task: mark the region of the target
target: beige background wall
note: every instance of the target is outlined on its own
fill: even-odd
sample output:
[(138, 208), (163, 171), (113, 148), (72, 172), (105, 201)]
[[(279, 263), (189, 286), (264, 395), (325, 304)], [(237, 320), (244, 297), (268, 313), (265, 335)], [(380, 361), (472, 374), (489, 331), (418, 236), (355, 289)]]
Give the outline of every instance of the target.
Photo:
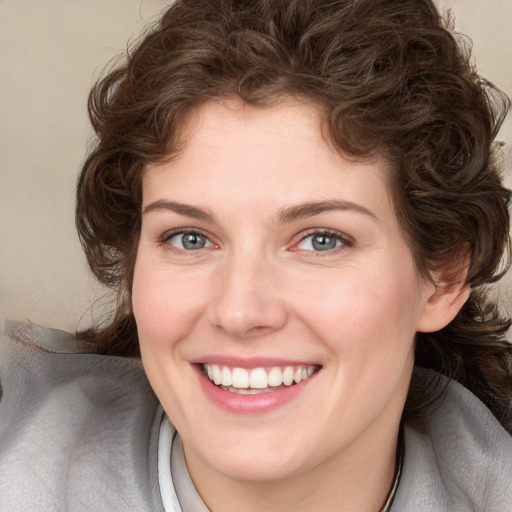
[[(74, 184), (91, 133), (86, 116), (86, 99), (90, 85), (108, 60), (123, 51), (127, 41), (169, 3), (162, 0), (0, 0), (0, 309), (6, 316), (29, 319), (46, 325), (74, 330), (79, 322), (84, 326), (89, 323), (91, 302), (102, 293), (89, 276), (74, 229)], [(471, 36), (474, 41), (474, 54), (481, 72), (512, 96), (512, 0), (440, 0), (441, 5), (452, 7), (457, 19), (457, 28)], [(509, 143), (505, 151), (511, 164), (512, 122), (509, 118), (500, 136)]]

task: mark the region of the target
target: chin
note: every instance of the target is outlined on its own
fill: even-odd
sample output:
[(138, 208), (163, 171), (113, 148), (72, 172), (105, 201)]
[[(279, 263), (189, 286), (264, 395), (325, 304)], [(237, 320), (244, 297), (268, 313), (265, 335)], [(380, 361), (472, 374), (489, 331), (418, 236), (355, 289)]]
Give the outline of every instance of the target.
[[(293, 476), (305, 470), (305, 465), (311, 465), (312, 456), (304, 450), (304, 442), (298, 443), (294, 446), (287, 446), (284, 440), (287, 436), (286, 433), (272, 436), (267, 432), (263, 435), (238, 435), (234, 433), (226, 437), (214, 434), (208, 436), (210, 444), (200, 447), (196, 445), (201, 451), (196, 451), (196, 455), (212, 470), (229, 478), (237, 480), (260, 482), (269, 481), (280, 481)], [(211, 440), (215, 440), (215, 446), (212, 445)], [(184, 441), (186, 454), (186, 441)]]

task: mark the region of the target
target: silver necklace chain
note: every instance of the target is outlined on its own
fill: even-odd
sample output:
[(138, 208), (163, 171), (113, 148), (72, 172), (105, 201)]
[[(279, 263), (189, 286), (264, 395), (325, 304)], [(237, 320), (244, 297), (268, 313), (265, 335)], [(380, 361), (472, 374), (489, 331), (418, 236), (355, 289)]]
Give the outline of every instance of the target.
[(398, 460), (398, 465), (395, 478), (393, 484), (385, 504), (383, 508), (382, 508), (380, 512), (390, 512), (391, 508), (400, 481), (402, 470), (404, 455), (403, 443), (401, 443)]

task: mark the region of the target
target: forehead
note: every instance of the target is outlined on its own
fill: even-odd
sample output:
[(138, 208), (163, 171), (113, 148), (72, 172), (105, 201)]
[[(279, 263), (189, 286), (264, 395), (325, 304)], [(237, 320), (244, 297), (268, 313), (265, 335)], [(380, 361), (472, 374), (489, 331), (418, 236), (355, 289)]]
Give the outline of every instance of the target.
[[(336, 153), (323, 127), (323, 112), (319, 105), (309, 100), (300, 101), (289, 97), (282, 98), (279, 102), (266, 106), (258, 106), (250, 105), (235, 96), (209, 101), (192, 109), (185, 118), (180, 130), (182, 151), (177, 155), (176, 160), (184, 157), (190, 159), (196, 155), (201, 158), (203, 151), (209, 152), (209, 160), (213, 156), (221, 156), (225, 158), (229, 152), (233, 159), (244, 159), (244, 153), (240, 150), (245, 149), (245, 159), (256, 157), (252, 150), (257, 149), (263, 160), (264, 151), (268, 152), (279, 147), (289, 148), (302, 145), (303, 139), (308, 138), (308, 151), (330, 148), (332, 153)], [(290, 159), (295, 154), (288, 153)]]
[(300, 202), (315, 200), (346, 199), (369, 203), (387, 201), (389, 196), (386, 184), (387, 169), (379, 162), (361, 162), (347, 157), (335, 149), (323, 129), (322, 110), (312, 102), (301, 102), (290, 99), (268, 107), (255, 107), (236, 99), (209, 102), (191, 112), (183, 128), (183, 149), (175, 158), (165, 164), (148, 167), (144, 175), (144, 204), (157, 200), (162, 196), (187, 195), (193, 201), (212, 201), (223, 196), (232, 202), (238, 200), (241, 206), (257, 199), (265, 199), (267, 203)]

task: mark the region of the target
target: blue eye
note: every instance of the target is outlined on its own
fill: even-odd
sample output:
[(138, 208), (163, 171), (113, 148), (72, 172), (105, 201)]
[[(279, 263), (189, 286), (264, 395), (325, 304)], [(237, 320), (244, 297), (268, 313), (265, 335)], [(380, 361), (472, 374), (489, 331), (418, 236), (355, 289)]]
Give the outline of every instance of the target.
[(183, 250), (190, 251), (197, 250), (213, 246), (206, 236), (200, 233), (196, 232), (183, 232), (175, 234), (168, 239), (168, 243), (178, 248)]
[(297, 246), (298, 249), (310, 251), (321, 252), (330, 251), (336, 249), (346, 242), (342, 238), (342, 237), (333, 233), (317, 232), (304, 237)]

